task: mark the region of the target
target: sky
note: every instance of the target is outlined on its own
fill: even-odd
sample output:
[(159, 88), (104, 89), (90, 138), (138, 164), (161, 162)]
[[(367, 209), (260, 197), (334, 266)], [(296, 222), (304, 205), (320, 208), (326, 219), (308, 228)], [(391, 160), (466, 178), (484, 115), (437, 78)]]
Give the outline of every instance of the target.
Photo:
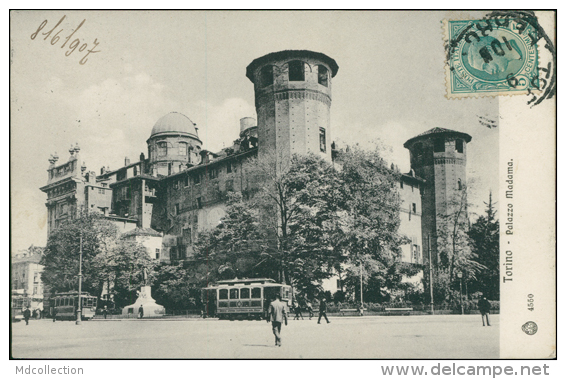
[[(207, 150), (216, 151), (231, 144), (238, 137), (240, 117), (255, 117), (253, 85), (245, 75), (246, 66), (254, 59), (272, 52), (289, 49), (318, 51), (332, 57), (340, 67), (332, 85), (331, 134), (339, 146), (358, 143), (369, 149), (376, 140), (387, 146), (386, 157), (406, 173), (410, 168), (408, 151), (402, 147), (406, 140), (436, 126), (469, 133), (473, 138), (468, 147), (468, 179), (473, 178), (471, 201), (478, 206), (471, 210), (481, 214), (491, 190), (497, 202), (499, 146), (499, 128), (487, 128), (480, 123), (481, 117), (499, 121), (499, 99), (491, 97), (449, 100), (445, 98), (444, 48), (441, 20), (460, 16), (453, 12), (384, 12), (296, 11), (292, 12), (148, 11), (20, 11), (10, 13), (10, 98), (11, 248), (13, 252), (35, 245), (44, 246), (46, 242), (46, 195), (38, 189), (47, 183), (48, 158), (57, 151), (60, 165), (68, 159), (70, 145), (79, 143), (81, 158), (89, 169), (98, 172), (103, 165), (115, 169), (123, 166), (125, 156), (136, 162), (141, 152), (147, 153), (146, 142), (157, 119), (172, 111), (180, 112), (197, 124), (199, 136)], [(47, 39), (43, 33), (49, 32), (65, 16), (63, 20)], [(74, 50), (70, 49), (77, 37), (79, 41)], [(45, 19), (45, 26), (32, 38)], [(73, 36), (61, 47), (75, 29)]]

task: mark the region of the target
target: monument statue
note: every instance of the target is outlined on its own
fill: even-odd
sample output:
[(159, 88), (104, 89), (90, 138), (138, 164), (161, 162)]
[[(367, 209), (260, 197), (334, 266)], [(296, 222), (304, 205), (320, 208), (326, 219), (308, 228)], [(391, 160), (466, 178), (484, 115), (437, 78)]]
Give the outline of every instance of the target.
[(165, 313), (165, 308), (161, 305), (157, 304), (151, 295), (151, 286), (149, 285), (150, 281), (147, 268), (144, 267), (142, 271), (142, 287), (137, 292), (138, 297), (134, 304), (124, 307), (122, 314), (134, 317), (138, 317), (139, 309), (143, 304), (144, 313), (144, 317), (162, 317)]

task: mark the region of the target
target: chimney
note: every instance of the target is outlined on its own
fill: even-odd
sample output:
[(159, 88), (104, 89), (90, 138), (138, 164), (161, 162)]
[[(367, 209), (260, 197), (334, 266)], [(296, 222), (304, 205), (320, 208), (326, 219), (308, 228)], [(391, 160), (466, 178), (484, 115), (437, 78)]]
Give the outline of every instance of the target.
[(125, 157), (124, 164), (126, 166), (130, 165), (130, 159), (127, 157)]

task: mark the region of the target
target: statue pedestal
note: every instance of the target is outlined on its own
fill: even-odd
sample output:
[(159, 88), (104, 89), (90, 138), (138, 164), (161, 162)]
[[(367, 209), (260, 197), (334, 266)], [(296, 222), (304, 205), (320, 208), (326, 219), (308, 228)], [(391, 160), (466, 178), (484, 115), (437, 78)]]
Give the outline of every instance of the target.
[(162, 317), (165, 313), (165, 308), (161, 305), (156, 304), (156, 302), (151, 296), (151, 286), (143, 286), (139, 292), (138, 298), (134, 304), (124, 307), (122, 311), (122, 315), (132, 317), (139, 318), (139, 309), (143, 304), (143, 317)]

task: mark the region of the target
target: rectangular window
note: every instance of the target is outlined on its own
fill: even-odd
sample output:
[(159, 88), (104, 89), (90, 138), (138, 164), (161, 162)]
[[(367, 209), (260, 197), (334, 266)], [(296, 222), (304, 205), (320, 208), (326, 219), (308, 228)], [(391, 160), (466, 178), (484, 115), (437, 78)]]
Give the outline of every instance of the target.
[(219, 292), (219, 299), (226, 300), (224, 299), (228, 299), (228, 290), (226, 289), (220, 289)]
[(196, 173), (198, 174), (195, 174), (194, 179), (194, 184), (200, 184), (200, 173)]
[(184, 245), (180, 245), (177, 247), (178, 251), (178, 259), (182, 260), (185, 259), (186, 259), (186, 246)]
[(175, 246), (171, 247), (170, 248), (170, 258), (173, 262), (174, 261), (178, 259), (177, 254), (177, 247)]
[(156, 259), (160, 259), (160, 250), (161, 249), (157, 248), (155, 250), (155, 255)]
[(177, 204), (175, 204), (175, 213), (173, 214), (178, 215), (180, 210), (180, 206), (177, 202)]
[(273, 66), (269, 65), (270, 66), (266, 66), (261, 69), (261, 87), (265, 87), (273, 84), (274, 79), (273, 72)]
[(198, 209), (202, 209), (202, 199), (203, 198), (199, 197), (196, 199), (197, 203), (197, 207)]
[(227, 173), (231, 173), (232, 171), (232, 164), (229, 162), (228, 161), (226, 168), (227, 166)]
[(300, 61), (293, 61), (288, 63), (289, 69), (289, 81), (303, 81), (305, 80), (304, 69), (304, 63)]
[(230, 290), (230, 299), (238, 299), (239, 297), (239, 290), (237, 288), (233, 288), (231, 289)]
[(326, 67), (321, 65), (318, 65), (318, 83), (324, 86), (328, 87), (328, 71)]
[(167, 143), (165, 142), (159, 142), (158, 145), (158, 157), (162, 157), (167, 155)]
[(459, 139), (457, 139), (456, 142), (456, 151), (459, 153), (463, 153), (463, 141)]
[(326, 135), (325, 128), (320, 127), (322, 128), (319, 129), (320, 145), (320, 151), (322, 152), (326, 152)]
[(412, 212), (416, 214), (417, 210), (416, 211), (417, 207), (416, 209), (416, 203), (412, 203)]
[(250, 289), (248, 288), (242, 288), (240, 291), (240, 298), (243, 299), (249, 299), (250, 297)]
[(185, 143), (181, 142), (180, 144), (179, 142), (179, 150), (178, 154), (182, 156), (188, 155), (187, 154), (187, 143)]
[(184, 179), (184, 186), (187, 187), (189, 186), (189, 178), (187, 175)]
[(438, 138), (434, 140), (434, 152), (445, 152), (445, 143), (444, 139), (440, 138)]
[(413, 244), (413, 263), (419, 263), (420, 261), (420, 246), (415, 244), (414, 246)]
[(192, 244), (192, 237), (191, 228), (184, 228), (183, 231), (183, 236), (188, 244)]

